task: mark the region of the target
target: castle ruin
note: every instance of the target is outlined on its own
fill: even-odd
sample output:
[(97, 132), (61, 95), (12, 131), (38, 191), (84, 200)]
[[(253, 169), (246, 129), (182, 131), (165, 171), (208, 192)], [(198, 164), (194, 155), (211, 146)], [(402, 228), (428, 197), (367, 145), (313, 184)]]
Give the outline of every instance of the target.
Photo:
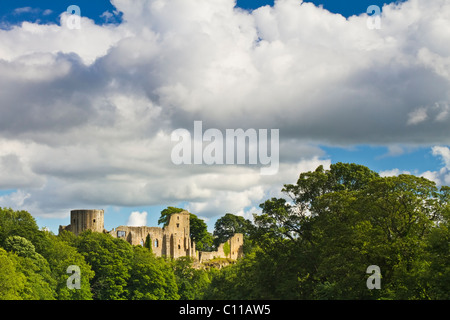
[(217, 258), (227, 258), (235, 260), (243, 256), (243, 234), (237, 233), (226, 242), (220, 245), (216, 251), (212, 252), (197, 251), (195, 245), (190, 236), (190, 214), (186, 211), (172, 214), (169, 219), (168, 223), (164, 228), (141, 226), (137, 227), (125, 226), (120, 226), (108, 232), (104, 228), (104, 210), (72, 210), (70, 218), (71, 224), (67, 226), (60, 226), (59, 229), (60, 234), (63, 230), (71, 231), (77, 236), (81, 233), (86, 230), (103, 233), (108, 233), (115, 238), (119, 238), (128, 242), (132, 245), (144, 245), (149, 239), (152, 252), (158, 257), (164, 256), (176, 259), (185, 256), (190, 257), (199, 262), (205, 262)]
[(81, 233), (86, 230), (91, 230), (95, 232), (104, 232), (104, 210), (72, 210), (71, 213), (70, 220), (71, 224), (67, 226), (59, 226), (59, 234), (63, 230), (71, 231), (73, 233), (77, 236)]

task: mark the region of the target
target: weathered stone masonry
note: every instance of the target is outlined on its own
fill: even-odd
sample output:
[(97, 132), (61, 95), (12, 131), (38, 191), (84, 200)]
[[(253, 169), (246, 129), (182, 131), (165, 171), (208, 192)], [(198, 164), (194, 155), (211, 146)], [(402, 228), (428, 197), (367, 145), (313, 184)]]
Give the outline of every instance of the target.
[(171, 215), (168, 224), (163, 228), (142, 226), (138, 227), (120, 226), (108, 232), (104, 228), (104, 210), (71, 210), (71, 224), (67, 226), (60, 226), (59, 231), (66, 230), (70, 231), (77, 235), (86, 230), (108, 233), (114, 237), (123, 239), (133, 245), (144, 245), (148, 235), (150, 236), (152, 252), (158, 257), (165, 256), (173, 258), (177, 258), (186, 256), (194, 258), (195, 261), (204, 262), (216, 258), (228, 258), (235, 260), (243, 256), (243, 234), (236, 234), (226, 242), (229, 249), (229, 253), (225, 254), (225, 242), (219, 246), (217, 251), (211, 252), (202, 252), (196, 251), (195, 244), (190, 237), (190, 217), (189, 212), (185, 211)]
[(183, 256), (187, 256), (197, 258), (196, 254), (195, 245), (190, 237), (190, 224), (189, 213), (185, 211), (182, 212), (171, 215), (168, 225), (163, 228), (153, 227), (135, 227), (121, 226), (109, 232), (113, 237), (122, 238), (133, 245), (144, 245), (148, 234), (150, 237), (153, 253), (157, 256), (166, 256), (174, 258), (178, 258)]
[(91, 230), (100, 233), (104, 231), (104, 210), (72, 210), (70, 220), (71, 224), (67, 226), (60, 226), (58, 231), (67, 230), (73, 232), (77, 236), (81, 233), (86, 230)]

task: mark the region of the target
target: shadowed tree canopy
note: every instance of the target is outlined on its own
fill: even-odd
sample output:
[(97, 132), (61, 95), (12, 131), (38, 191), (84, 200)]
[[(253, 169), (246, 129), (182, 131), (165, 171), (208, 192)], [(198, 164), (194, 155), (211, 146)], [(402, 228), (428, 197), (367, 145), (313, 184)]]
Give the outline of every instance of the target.
[(236, 233), (240, 233), (244, 234), (244, 238), (248, 236), (251, 230), (252, 225), (251, 221), (248, 220), (241, 216), (239, 216), (229, 213), (222, 217), (217, 220), (215, 224), (215, 229), (213, 234), (215, 238), (214, 243), (216, 247), (223, 243), (233, 236)]

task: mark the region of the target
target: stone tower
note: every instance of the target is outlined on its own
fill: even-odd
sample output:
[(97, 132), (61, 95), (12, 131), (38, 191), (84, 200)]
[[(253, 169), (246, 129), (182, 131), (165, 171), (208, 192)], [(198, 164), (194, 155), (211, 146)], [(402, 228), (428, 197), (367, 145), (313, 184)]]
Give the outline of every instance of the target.
[(104, 210), (72, 210), (70, 219), (71, 223), (69, 226), (65, 227), (65, 229), (71, 231), (77, 236), (81, 233), (86, 230), (91, 230), (95, 232), (103, 232), (104, 228)]
[(179, 213), (175, 213), (170, 216), (169, 223), (164, 229), (168, 241), (166, 241), (167, 251), (171, 257), (176, 258), (187, 256), (191, 256), (191, 250), (190, 227), (190, 215), (188, 211), (184, 211)]

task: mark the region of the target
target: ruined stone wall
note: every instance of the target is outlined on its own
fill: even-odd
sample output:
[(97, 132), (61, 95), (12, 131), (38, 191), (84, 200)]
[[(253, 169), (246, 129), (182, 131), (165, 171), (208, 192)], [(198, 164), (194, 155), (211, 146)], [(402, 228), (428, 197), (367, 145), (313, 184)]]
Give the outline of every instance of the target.
[(171, 215), (168, 224), (163, 228), (141, 226), (143, 227), (135, 227), (121, 226), (109, 232), (113, 237), (124, 239), (133, 245), (144, 245), (148, 234), (150, 236), (152, 243), (152, 251), (157, 256), (166, 256), (176, 258), (187, 256), (196, 258), (197, 254), (190, 238), (190, 222), (189, 213), (185, 211)]
[(132, 245), (144, 245), (148, 235), (150, 235), (151, 245), (152, 250), (155, 255), (158, 256), (166, 255), (166, 249), (164, 245), (166, 239), (162, 228), (154, 227), (145, 227), (147, 226), (137, 227), (121, 226), (116, 228), (109, 232), (113, 237), (118, 238), (124, 239)]
[(244, 256), (243, 249), (243, 244), (244, 238), (243, 234), (239, 233), (236, 233), (238, 234), (235, 234), (228, 240), (230, 245), (230, 257), (232, 260), (236, 260)]
[[(236, 260), (243, 257), (243, 234), (237, 233), (232, 237), (224, 243), (220, 244), (217, 251), (209, 252), (199, 252), (198, 256), (199, 262), (203, 262), (218, 258), (228, 258), (234, 260)], [(225, 244), (228, 244), (229, 248), (229, 253), (225, 255)]]

